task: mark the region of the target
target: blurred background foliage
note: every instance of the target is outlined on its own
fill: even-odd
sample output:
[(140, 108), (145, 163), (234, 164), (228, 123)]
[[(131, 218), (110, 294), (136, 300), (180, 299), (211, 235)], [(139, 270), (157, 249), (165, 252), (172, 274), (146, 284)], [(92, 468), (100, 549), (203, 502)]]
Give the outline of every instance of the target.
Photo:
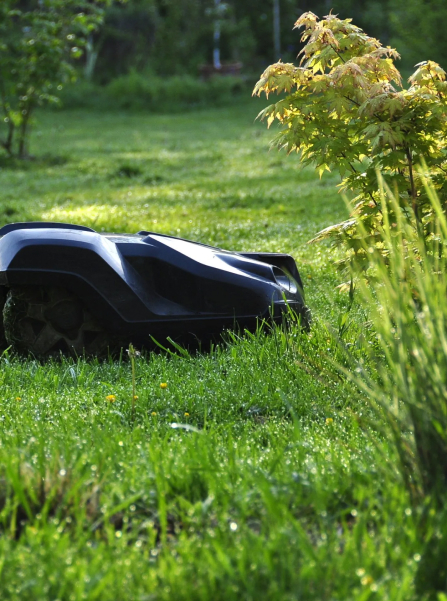
[[(447, 4), (442, 0), (279, 0), (268, 0), (261, 3), (257, 0), (226, 0), (220, 13), (221, 27), (221, 57), (223, 63), (241, 61), (246, 75), (253, 73), (257, 75), (266, 65), (278, 60), (293, 61), (300, 50), (300, 33), (292, 30), (293, 25), (302, 13), (310, 10), (321, 17), (331, 10), (342, 18), (350, 18), (370, 35), (379, 38), (383, 44), (397, 46), (403, 55), (402, 64), (404, 69), (411, 70), (416, 62), (431, 59), (443, 64), (447, 58), (447, 42), (444, 31)], [(213, 32), (215, 16), (215, 0), (129, 0), (125, 3), (115, 2), (106, 10), (103, 28), (94, 35), (94, 46), (97, 57), (94, 71), (89, 74), (97, 82), (104, 83), (133, 69), (139, 71), (149, 70), (162, 76), (184, 74), (197, 75), (201, 65), (212, 62)], [(280, 26), (280, 56), (276, 56), (274, 51), (273, 10), (275, 5), (279, 6)]]
[[(299, 31), (293, 31), (293, 25), (302, 13), (310, 10), (321, 17), (332, 11), (342, 18), (350, 18), (370, 35), (380, 39), (383, 44), (396, 47), (402, 55), (400, 66), (404, 76), (409, 75), (416, 62), (431, 59), (445, 66), (447, 62), (447, 39), (443, 33), (447, 7), (443, 0), (309, 0), (218, 0), (84, 0), (84, 4), (102, 5), (102, 25), (88, 35), (80, 57), (72, 61), (78, 73), (78, 82), (65, 87), (61, 97), (67, 108), (105, 105), (115, 108), (146, 108), (150, 110), (172, 110), (174, 106), (180, 107), (225, 104), (234, 97), (246, 96), (265, 67), (281, 58), (283, 62), (294, 62), (301, 48)], [(215, 43), (216, 23), (219, 30), (219, 48), (222, 65), (237, 65), (234, 73), (223, 82), (207, 81), (206, 68), (212, 66)], [(7, 4), (16, 5), (25, 12), (50, 4), (52, 0), (8, 0)]]

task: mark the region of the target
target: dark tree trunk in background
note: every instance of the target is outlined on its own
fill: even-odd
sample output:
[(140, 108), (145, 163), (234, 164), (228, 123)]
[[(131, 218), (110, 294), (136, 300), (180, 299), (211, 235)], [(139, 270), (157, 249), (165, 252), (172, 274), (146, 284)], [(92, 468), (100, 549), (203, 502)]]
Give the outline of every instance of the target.
[(273, 28), (274, 50), (274, 62), (278, 61), (281, 57), (281, 42), (280, 19), (280, 0), (273, 0)]

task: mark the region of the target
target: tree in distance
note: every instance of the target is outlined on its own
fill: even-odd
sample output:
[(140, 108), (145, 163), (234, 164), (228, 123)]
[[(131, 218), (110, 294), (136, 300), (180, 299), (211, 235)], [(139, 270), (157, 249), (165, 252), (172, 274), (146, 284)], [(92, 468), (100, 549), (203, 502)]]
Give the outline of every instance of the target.
[(36, 107), (48, 103), (57, 103), (59, 91), (66, 82), (73, 81), (76, 77), (73, 61), (81, 56), (89, 35), (100, 26), (103, 18), (103, 8), (113, 0), (44, 0), (33, 2), (31, 7), (22, 8), (23, 3), (18, 0), (3, 0), (0, 4), (0, 108), (3, 114), (3, 135), (0, 139), (0, 144), (9, 156), (26, 157), (30, 120)]

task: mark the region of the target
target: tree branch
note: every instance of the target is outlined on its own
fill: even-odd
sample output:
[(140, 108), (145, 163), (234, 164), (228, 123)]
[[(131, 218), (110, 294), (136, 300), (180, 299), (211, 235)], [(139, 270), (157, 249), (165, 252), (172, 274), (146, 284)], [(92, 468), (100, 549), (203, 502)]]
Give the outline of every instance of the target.
[(410, 182), (410, 193), (412, 201), (412, 208), (415, 216), (418, 223), (420, 222), (420, 217), (418, 212), (417, 199), (417, 194), (415, 185), (414, 181), (413, 164), (412, 154), (410, 149), (407, 145), (405, 151), (408, 163)]

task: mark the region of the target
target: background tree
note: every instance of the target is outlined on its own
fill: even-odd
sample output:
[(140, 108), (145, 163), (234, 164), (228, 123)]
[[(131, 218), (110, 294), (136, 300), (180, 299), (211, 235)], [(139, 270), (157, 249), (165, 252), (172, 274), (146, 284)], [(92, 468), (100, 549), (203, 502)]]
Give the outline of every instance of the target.
[(25, 3), (15, 0), (4, 0), (0, 5), (0, 94), (5, 134), (0, 143), (9, 155), (16, 155), (22, 158), (27, 154), (26, 146), (30, 120), (35, 107), (50, 102), (57, 102), (59, 92), (64, 84), (76, 78), (76, 72), (71, 61), (81, 56), (89, 34), (100, 25), (103, 15), (103, 6), (107, 1), (91, 2), (87, 0), (42, 0)]
[[(95, 80), (105, 84), (115, 77), (125, 74), (131, 69), (142, 72), (159, 74), (165, 76), (190, 74), (197, 77), (200, 65), (213, 63), (213, 39), (216, 11), (215, 0), (184, 0), (180, 2), (173, 0), (132, 0), (124, 5), (116, 4), (106, 10), (104, 25), (100, 31), (93, 36), (95, 48), (99, 49), (98, 59), (95, 72)], [(250, 21), (245, 13), (237, 11), (236, 2), (225, 2), (220, 4), (220, 48), (221, 62), (242, 61), (249, 66), (256, 54), (254, 37)]]
[[(257, 73), (271, 63), (280, 59), (284, 62), (293, 61), (303, 46), (291, 25), (305, 12), (311, 10), (317, 14), (327, 14), (330, 10), (342, 19), (350, 17), (356, 24), (387, 45), (395, 45), (402, 49), (402, 66), (406, 72), (427, 55), (440, 63), (447, 62), (447, 50), (444, 33), (445, 9), (441, 0), (325, 0), (267, 0), (260, 4), (258, 0), (225, 0), (225, 16), (222, 20), (220, 46), (222, 62), (243, 61), (245, 74)], [(106, 9), (104, 25), (98, 33), (91, 35), (85, 51), (87, 74), (101, 84), (132, 70), (153, 72), (165, 76), (186, 73), (197, 77), (199, 65), (212, 62), (214, 0), (129, 0), (125, 4), (113, 3)], [(274, 1), (278, 4), (281, 18), (279, 32), (281, 43), (279, 56), (274, 47), (273, 9)]]
[(447, 21), (447, 3), (443, 0), (390, 0), (389, 6), (390, 28), (393, 37), (392, 44), (399, 44), (405, 68), (410, 68), (428, 56), (438, 63), (447, 64), (447, 38), (445, 34), (445, 25)]

